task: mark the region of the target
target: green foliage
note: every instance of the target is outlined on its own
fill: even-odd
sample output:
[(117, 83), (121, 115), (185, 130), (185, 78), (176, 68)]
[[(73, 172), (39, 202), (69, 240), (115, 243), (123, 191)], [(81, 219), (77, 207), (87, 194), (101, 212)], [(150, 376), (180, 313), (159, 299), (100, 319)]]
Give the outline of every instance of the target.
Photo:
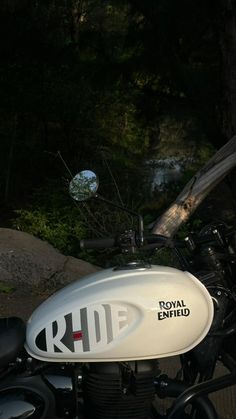
[(0, 280), (0, 293), (8, 294), (12, 294), (10, 293), (14, 292), (15, 288), (12, 286), (4, 282), (1, 282)]
[(173, 250), (173, 249), (168, 248), (164, 248), (154, 252), (152, 252), (148, 259), (151, 264), (154, 264), (163, 266), (167, 266), (171, 267), (180, 268), (179, 262)]
[(107, 237), (115, 237), (117, 233), (125, 231), (126, 229), (137, 228), (137, 217), (132, 217), (128, 214), (122, 211), (112, 208), (98, 200), (78, 204), (69, 197), (69, 191), (60, 186), (52, 182), (45, 188), (35, 190), (32, 199), (33, 205), (26, 208), (15, 210), (16, 216), (12, 221), (12, 227), (32, 234), (39, 238), (47, 241), (63, 253), (82, 258), (92, 263), (105, 266), (107, 257), (109, 259), (109, 253), (105, 252), (97, 252), (80, 250), (79, 241), (84, 238)]
[(181, 227), (178, 232), (177, 236), (181, 239), (183, 239), (190, 233), (199, 233), (204, 224), (203, 220), (201, 218), (197, 218), (193, 216), (194, 217), (191, 217), (189, 221), (183, 225)]
[(79, 224), (71, 226), (68, 221), (71, 214), (68, 214), (68, 220), (60, 221), (61, 216), (60, 211), (45, 212), (43, 208), (28, 210), (24, 209), (16, 211), (18, 218), (13, 222), (13, 227), (23, 231), (27, 232), (47, 241), (57, 248), (61, 251), (67, 253), (72, 251), (73, 245), (73, 238), (81, 237), (82, 228)]
[[(26, 1), (4, 2), (0, 4), (1, 50), (2, 63), (0, 70), (0, 131), (1, 141), (0, 164), (0, 194), (5, 196), (8, 207), (17, 208), (17, 216), (13, 223), (14, 227), (27, 231), (50, 242), (63, 252), (78, 255), (78, 240), (83, 237), (109, 235), (130, 225), (130, 220), (120, 213), (106, 208), (100, 204), (96, 205), (90, 204), (76, 208), (58, 185), (57, 177), (66, 175), (55, 155), (58, 149), (73, 173), (86, 168), (95, 169), (101, 180), (101, 194), (136, 210), (143, 210), (148, 221), (156, 218), (171, 201), (199, 167), (208, 159), (212, 152), (211, 143), (220, 138), (220, 71), (218, 10), (210, 0), (202, 1), (153, 0), (148, 2), (123, 0), (58, 0)], [(181, 180), (168, 186), (165, 191), (151, 195), (144, 168), (146, 159), (174, 155), (195, 157), (195, 162), (186, 168)], [(93, 261), (93, 253), (88, 253), (86, 257)]]
[(77, 256), (79, 251), (79, 240), (84, 237), (86, 230), (84, 226), (83, 220), (80, 219), (78, 210), (66, 196), (62, 188), (55, 189), (51, 184), (52, 189), (47, 191), (47, 193), (38, 190), (34, 198), (36, 203), (31, 207), (22, 209), (16, 211), (17, 216), (12, 222), (12, 226), (17, 229), (27, 232), (47, 241), (63, 253)]

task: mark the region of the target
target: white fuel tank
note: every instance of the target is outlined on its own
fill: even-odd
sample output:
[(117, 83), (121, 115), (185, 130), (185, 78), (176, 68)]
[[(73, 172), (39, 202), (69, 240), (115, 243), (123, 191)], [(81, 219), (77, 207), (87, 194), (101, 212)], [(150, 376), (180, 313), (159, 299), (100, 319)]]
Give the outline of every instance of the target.
[(104, 270), (88, 276), (69, 285), (52, 296), (35, 310), (27, 325), (26, 351), (37, 359), (54, 362), (101, 362), (131, 360), (140, 360), (165, 357), (180, 354), (188, 351), (197, 345), (207, 334), (211, 325), (213, 317), (213, 303), (210, 295), (202, 283), (191, 274), (173, 268), (158, 266), (153, 266), (139, 269)]

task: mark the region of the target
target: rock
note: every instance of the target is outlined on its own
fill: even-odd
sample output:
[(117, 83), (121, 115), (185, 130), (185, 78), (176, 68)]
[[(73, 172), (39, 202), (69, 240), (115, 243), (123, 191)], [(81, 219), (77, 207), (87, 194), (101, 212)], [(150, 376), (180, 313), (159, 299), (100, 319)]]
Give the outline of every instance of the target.
[(50, 288), (57, 288), (83, 276), (97, 271), (99, 268), (87, 262), (75, 258), (62, 255), (59, 251), (49, 244), (27, 233), (10, 229), (0, 228), (0, 281), (9, 281), (18, 284), (33, 286), (36, 289), (43, 287)]
[(11, 274), (0, 266), (0, 281), (8, 282), (9, 281), (11, 282), (13, 279)]

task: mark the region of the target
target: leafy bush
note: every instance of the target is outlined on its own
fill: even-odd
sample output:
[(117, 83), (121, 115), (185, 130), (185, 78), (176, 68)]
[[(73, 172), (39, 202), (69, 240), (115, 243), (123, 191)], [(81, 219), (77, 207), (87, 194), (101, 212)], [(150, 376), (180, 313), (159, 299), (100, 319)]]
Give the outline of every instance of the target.
[(108, 205), (98, 201), (92, 201), (78, 204), (71, 199), (67, 190), (60, 186), (56, 185), (52, 182), (47, 188), (37, 189), (32, 196), (32, 204), (25, 208), (20, 208), (15, 211), (16, 216), (12, 221), (12, 227), (19, 230), (26, 232), (50, 243), (62, 253), (79, 257), (92, 263), (105, 266), (110, 257), (110, 251), (105, 252), (85, 251), (80, 249), (79, 240), (85, 238), (108, 237), (115, 237), (116, 234), (131, 228), (137, 228), (137, 217), (132, 217), (128, 214), (122, 211), (114, 209)]
[(78, 252), (78, 247), (79, 245), (78, 240), (84, 236), (84, 226), (77, 220), (78, 216), (75, 215), (75, 211), (68, 208), (63, 208), (61, 212), (53, 208), (49, 210), (39, 206), (37, 209), (21, 209), (16, 211), (18, 217), (13, 222), (13, 227), (19, 230), (27, 232), (47, 241), (63, 253), (76, 255)]
[(83, 238), (86, 234), (86, 230), (83, 221), (81, 219), (79, 210), (73, 204), (69, 197), (61, 187), (52, 187), (46, 190), (36, 190), (33, 196), (35, 204), (26, 208), (22, 208), (15, 211), (16, 215), (16, 218), (12, 220), (12, 226), (17, 229), (34, 235), (41, 239), (46, 240), (60, 251), (66, 254), (77, 256), (79, 251), (79, 240)]

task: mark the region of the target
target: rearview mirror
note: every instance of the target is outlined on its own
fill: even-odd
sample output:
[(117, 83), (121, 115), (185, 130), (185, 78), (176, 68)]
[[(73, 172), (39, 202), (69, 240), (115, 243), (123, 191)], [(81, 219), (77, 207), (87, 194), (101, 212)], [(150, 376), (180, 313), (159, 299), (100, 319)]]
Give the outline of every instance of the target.
[(92, 197), (96, 194), (99, 184), (98, 178), (97, 177), (95, 173), (90, 170), (84, 170), (75, 175), (73, 179), (70, 181), (69, 188), (69, 192), (72, 198), (77, 201), (84, 201)]

